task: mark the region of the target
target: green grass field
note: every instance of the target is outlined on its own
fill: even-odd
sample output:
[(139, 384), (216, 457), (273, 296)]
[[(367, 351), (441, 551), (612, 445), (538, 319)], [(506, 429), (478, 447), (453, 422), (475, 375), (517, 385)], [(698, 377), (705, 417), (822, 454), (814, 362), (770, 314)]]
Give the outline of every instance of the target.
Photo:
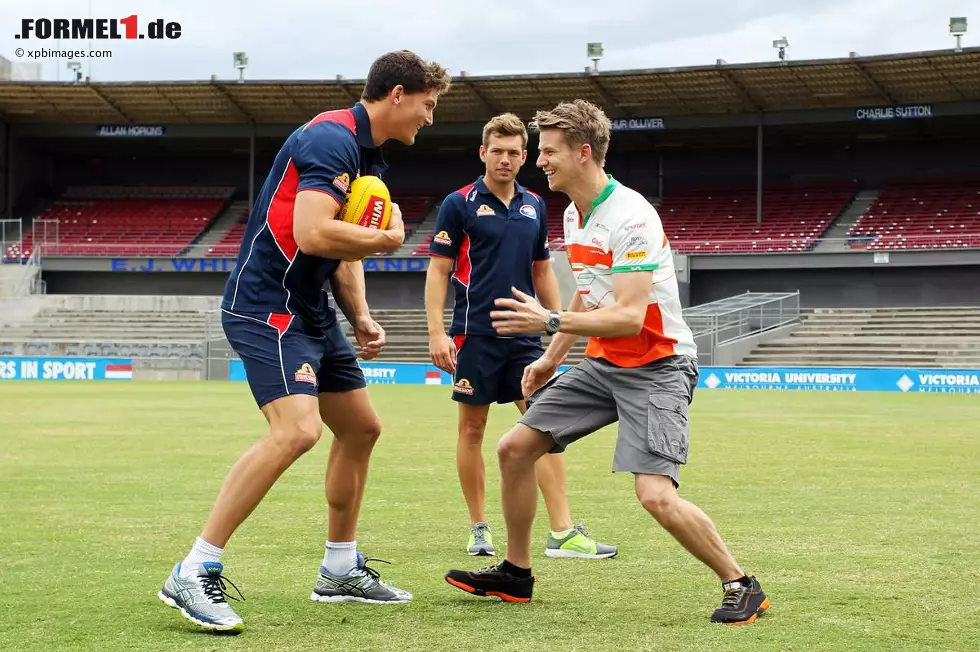
[[(768, 614), (747, 628), (728, 628), (707, 622), (721, 595), (717, 579), (673, 542), (636, 503), (630, 477), (610, 474), (614, 429), (607, 429), (577, 444), (567, 454), (573, 512), (602, 540), (620, 545), (620, 556), (607, 561), (549, 560), (543, 554), (546, 520), (542, 502), (536, 524), (535, 597), (531, 605), (510, 605), (468, 596), (443, 582), (447, 568), (478, 566), (463, 551), (469, 523), (455, 473), (455, 412), (446, 388), (374, 386), (371, 393), (386, 426), (373, 461), (358, 539), (360, 549), (394, 563), (379, 566), (384, 577), (416, 594), (410, 606), (319, 605), (308, 600), (326, 536), (322, 479), (328, 447), (325, 440), (291, 469), (230, 543), (224, 556), (227, 574), (247, 597), (238, 607), (248, 628), (236, 638), (201, 633), (155, 596), (167, 574), (197, 536), (227, 469), (265, 428), (244, 385), (212, 383), (3, 383), (0, 397), (0, 650), (532, 650), (980, 650), (980, 399), (967, 395), (701, 391), (693, 404), (692, 460), (682, 473), (682, 494), (708, 511), (746, 570), (759, 576), (773, 604)], [(486, 448), (489, 508), (500, 549), (505, 541), (493, 444), (515, 419), (513, 407), (492, 410)]]

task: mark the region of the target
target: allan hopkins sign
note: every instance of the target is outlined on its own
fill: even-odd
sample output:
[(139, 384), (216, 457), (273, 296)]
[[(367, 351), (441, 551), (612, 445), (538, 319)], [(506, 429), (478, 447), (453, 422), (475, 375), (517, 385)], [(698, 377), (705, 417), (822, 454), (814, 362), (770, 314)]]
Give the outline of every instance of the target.
[(162, 125), (99, 125), (96, 130), (97, 137), (120, 137), (127, 138), (162, 137), (166, 136), (166, 127)]

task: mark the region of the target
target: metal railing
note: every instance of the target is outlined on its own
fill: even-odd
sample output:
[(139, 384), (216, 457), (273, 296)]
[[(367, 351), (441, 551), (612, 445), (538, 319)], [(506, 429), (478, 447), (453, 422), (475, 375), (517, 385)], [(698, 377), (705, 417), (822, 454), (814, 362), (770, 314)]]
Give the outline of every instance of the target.
[(13, 296), (17, 297), (21, 297), (35, 294), (44, 293), (46, 289), (46, 282), (41, 279), (41, 268), (40, 257), (35, 250), (21, 267), (22, 271), (19, 279), (14, 286), (13, 292)]
[(692, 330), (698, 349), (699, 363), (704, 366), (714, 364), (717, 347), (753, 335), (773, 329), (798, 323), (800, 319), (800, 293), (747, 293), (686, 309), (682, 315)]

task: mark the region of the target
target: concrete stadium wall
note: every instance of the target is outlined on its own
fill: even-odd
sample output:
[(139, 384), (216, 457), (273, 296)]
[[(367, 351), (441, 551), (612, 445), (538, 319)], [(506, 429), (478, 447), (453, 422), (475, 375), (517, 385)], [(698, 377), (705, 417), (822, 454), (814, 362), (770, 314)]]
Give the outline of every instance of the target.
[(691, 302), (701, 304), (748, 291), (767, 292), (801, 291), (801, 307), (902, 307), (925, 306), (980, 306), (980, 265), (952, 267), (918, 267), (826, 269), (738, 270), (691, 270)]
[(728, 367), (734, 366), (753, 351), (758, 345), (785, 337), (798, 327), (798, 323), (772, 329), (717, 346), (711, 361), (712, 366)]
[[(802, 307), (872, 307), (980, 305), (980, 265), (969, 266), (825, 269), (733, 270), (688, 270), (689, 283), (679, 282), (682, 306), (687, 307), (750, 291), (800, 291)], [(50, 295), (119, 295), (220, 297), (228, 274), (211, 272), (205, 273), (155, 274), (119, 272), (44, 272)], [(376, 308), (391, 309), (420, 308), (424, 306), (425, 272), (367, 273), (366, 286), (369, 303)], [(568, 304), (573, 286), (567, 264), (559, 255), (555, 262), (564, 304)], [(447, 292), (447, 307), (454, 301), (454, 291)]]
[(113, 311), (167, 311), (174, 312), (192, 310), (217, 310), (220, 306), (220, 297), (182, 296), (120, 295), (93, 294), (83, 295), (48, 295), (37, 299), (43, 307), (74, 310)]
[[(88, 294), (162, 296), (175, 295), (209, 297), (219, 297), (223, 294), (228, 274), (214, 272), (157, 274), (118, 272), (46, 272), (42, 275), (47, 284), (48, 295), (84, 295)], [(366, 287), (369, 303), (376, 308), (394, 309), (403, 308), (420, 308), (424, 306), (425, 273), (407, 272), (403, 273), (367, 273), (366, 278)], [(453, 301), (453, 292), (449, 290), (447, 302)]]
[(184, 295), (221, 296), (228, 274), (206, 272), (198, 273), (191, 272), (183, 273), (154, 274), (121, 272), (57, 272), (45, 271), (41, 276), (47, 284), (47, 293), (71, 295), (86, 294), (135, 295)]

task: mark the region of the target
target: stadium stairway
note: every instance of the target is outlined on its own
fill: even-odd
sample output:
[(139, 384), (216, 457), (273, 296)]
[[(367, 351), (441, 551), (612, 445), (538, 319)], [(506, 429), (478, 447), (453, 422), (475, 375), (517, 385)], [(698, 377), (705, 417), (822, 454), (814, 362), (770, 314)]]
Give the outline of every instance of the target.
[(196, 243), (189, 247), (184, 256), (191, 258), (204, 258), (209, 254), (214, 246), (221, 240), (225, 233), (235, 226), (242, 218), (247, 217), (249, 205), (247, 200), (235, 200), (230, 203), (206, 229)]
[(842, 213), (822, 235), (820, 240), (814, 249), (814, 253), (835, 253), (849, 251), (846, 242), (849, 233), (878, 198), (880, 190), (864, 190), (857, 193), (855, 197)]
[(739, 366), (766, 367), (803, 366), (826, 367), (859, 366), (875, 367), (980, 368), (980, 308), (938, 308), (811, 309), (801, 311), (802, 323), (787, 337), (759, 345), (740, 362)]
[(7, 297), (13, 294), (15, 290), (22, 280), (25, 268), (21, 265), (17, 264), (0, 264), (0, 297)]
[(413, 232), (407, 238), (395, 255), (400, 256), (409, 257), (415, 255), (427, 256), (427, 246), (425, 248), (425, 253), (415, 253), (421, 249), (422, 245), (426, 245), (433, 235), (433, 229), (441, 206), (442, 200), (433, 203), (430, 209), (422, 219), (415, 227)]

